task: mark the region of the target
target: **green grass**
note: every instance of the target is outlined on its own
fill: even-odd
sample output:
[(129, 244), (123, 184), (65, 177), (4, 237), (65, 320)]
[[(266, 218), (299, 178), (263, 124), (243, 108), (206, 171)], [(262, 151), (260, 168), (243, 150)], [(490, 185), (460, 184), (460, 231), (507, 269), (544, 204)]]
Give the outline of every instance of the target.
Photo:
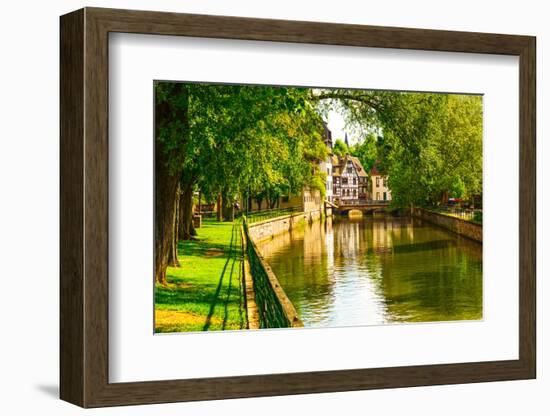
[(155, 332), (181, 332), (238, 329), (246, 328), (246, 316), (243, 303), (242, 290), (242, 244), (239, 224), (206, 220), (198, 230), (198, 241), (179, 241), (178, 256), (181, 267), (167, 267), (167, 286), (156, 284), (155, 297)]

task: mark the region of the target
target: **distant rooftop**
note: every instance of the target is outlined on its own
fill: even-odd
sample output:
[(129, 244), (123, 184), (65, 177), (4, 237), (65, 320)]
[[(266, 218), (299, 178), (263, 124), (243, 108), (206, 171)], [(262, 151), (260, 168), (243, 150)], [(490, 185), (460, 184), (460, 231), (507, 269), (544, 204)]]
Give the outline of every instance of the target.
[(386, 174), (382, 172), (381, 171), (379, 168), (380, 161), (377, 160), (371, 169), (370, 174), (372, 176), (383, 176)]

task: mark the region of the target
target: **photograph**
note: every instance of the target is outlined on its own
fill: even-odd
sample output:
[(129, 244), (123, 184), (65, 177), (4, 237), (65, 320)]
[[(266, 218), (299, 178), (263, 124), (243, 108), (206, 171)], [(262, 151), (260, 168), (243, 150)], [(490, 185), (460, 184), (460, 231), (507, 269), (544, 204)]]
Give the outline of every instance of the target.
[[(6, 100), (23, 115), (15, 120), (8, 144), (21, 147), (24, 164), (7, 151), (8, 181), (23, 197), (8, 198), (22, 219), (6, 214), (13, 253), (26, 261), (8, 261), (9, 277), (28, 264), (28, 237), (53, 238), (34, 263), (51, 266), (51, 280), (42, 272), (31, 276), (38, 290), (29, 307), (20, 308), (21, 297), (8, 296), (8, 310), (29, 314), (25, 322), (39, 321), (30, 332), (23, 324), (13, 348), (26, 354), (23, 361), (7, 353), (10, 379), (33, 382), (32, 390), (16, 383), (9, 406), (21, 410), (21, 403), (67, 415), (89, 408), (142, 413), (148, 404), (156, 414), (179, 407), (185, 412), (277, 414), (316, 410), (332, 415), (344, 408), (387, 412), (389, 398), (395, 411), (426, 415), (426, 402), (435, 403), (432, 414), (454, 402), (456, 414), (469, 412), (473, 401), (488, 414), (537, 413), (549, 383), (540, 382), (541, 361), (540, 260), (544, 261), (544, 194), (540, 172), (547, 152), (536, 152), (540, 137), (541, 49), (549, 30), (540, 9), (524, 5), (504, 10), (494, 19), (495, 3), (473, 14), (466, 6), (446, 14), (438, 8), (376, 3), (373, 7), (292, 3), (286, 12), (280, 3), (215, 8), (145, 4), (136, 9), (89, 6), (78, 8), (64, 0), (66, 9), (39, 10), (31, 31), (10, 30), (25, 41), (12, 44), (33, 74), (7, 84), (17, 99)], [(21, 91), (31, 78), (35, 90), (55, 99), (59, 106), (44, 102), (30, 124), (33, 101)], [(50, 338), (49, 347), (33, 355), (27, 347)], [(35, 63), (42, 55), (59, 57), (38, 70)], [(17, 183), (20, 169), (29, 184)]]
[(279, 328), (313, 328), (483, 320), (483, 94), (471, 94), (272, 85), (246, 85), (154, 80), (154, 333), (172, 333)]

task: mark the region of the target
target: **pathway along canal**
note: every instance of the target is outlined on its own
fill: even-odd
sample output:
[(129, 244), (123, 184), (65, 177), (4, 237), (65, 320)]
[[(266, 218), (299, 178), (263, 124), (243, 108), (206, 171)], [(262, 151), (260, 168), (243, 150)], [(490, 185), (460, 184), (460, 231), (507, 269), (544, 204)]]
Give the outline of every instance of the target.
[(355, 220), (338, 217), (303, 226), (259, 244), (258, 247), (276, 275), (306, 327), (369, 325), (402, 322), (425, 322), (482, 319), (482, 245), (418, 219), (374, 216)]

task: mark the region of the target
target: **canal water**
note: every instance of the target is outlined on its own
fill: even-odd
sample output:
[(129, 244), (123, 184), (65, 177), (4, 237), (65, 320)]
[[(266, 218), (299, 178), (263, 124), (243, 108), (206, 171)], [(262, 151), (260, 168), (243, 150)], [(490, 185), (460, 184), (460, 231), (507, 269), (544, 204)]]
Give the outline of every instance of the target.
[(482, 319), (482, 245), (418, 219), (386, 216), (356, 219), (336, 218), (303, 226), (259, 244), (258, 247), (278, 278), (287, 295), (296, 308), (306, 327), (373, 325), (403, 322), (424, 322)]

